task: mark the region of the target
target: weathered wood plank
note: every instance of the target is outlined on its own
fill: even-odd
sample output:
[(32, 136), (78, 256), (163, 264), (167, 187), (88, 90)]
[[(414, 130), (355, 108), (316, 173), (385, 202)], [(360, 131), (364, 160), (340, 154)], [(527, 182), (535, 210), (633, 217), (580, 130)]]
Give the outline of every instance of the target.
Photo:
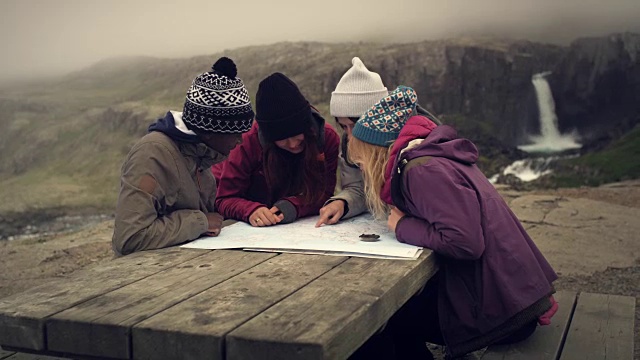
[(346, 260), (342, 257), (292, 254), (282, 254), (263, 263), (233, 278), (195, 296), (135, 326), (132, 331), (133, 347), (133, 358), (138, 359), (224, 359), (224, 338), (227, 333), (292, 293)]
[(273, 253), (246, 252), (235, 250), (218, 250), (168, 269), (131, 284), (92, 299), (53, 316), (47, 321), (48, 349), (59, 352), (93, 356), (126, 359), (131, 355), (130, 337), (131, 326), (187, 299), (277, 255)]
[(437, 270), (434, 253), (426, 250), (417, 261), (405, 261), (352, 258), (234, 330), (226, 336), (227, 359), (338, 359), (347, 358), (373, 334), (413, 295), (422, 288)]
[[(31, 359), (31, 357), (35, 357), (41, 359), (60, 359), (65, 358), (66, 355), (61, 353), (44, 350), (39, 351), (35, 350), (18, 348), (8, 347), (3, 347), (6, 351), (10, 352), (15, 355), (19, 355)], [(5, 360), (14, 359), (11, 357), (4, 359), (0, 359), (1, 360)]]
[(635, 297), (588, 293), (583, 292), (579, 296), (570, 328), (562, 352), (561, 360), (597, 360), (601, 359), (618, 360), (633, 359), (634, 353), (634, 337)]
[(210, 252), (205, 250), (169, 248), (168, 249), (140, 252), (120, 258), (92, 268), (75, 273), (68, 278), (62, 279), (30, 289), (24, 292), (0, 299), (0, 345), (36, 350), (46, 350), (45, 320), (50, 316), (97, 296), (134, 282), (170, 267)]
[(14, 354), (16, 353), (12, 351), (7, 351), (0, 348), (0, 360), (4, 359)]
[(559, 291), (554, 296), (559, 305), (558, 312), (553, 316), (551, 325), (538, 327), (534, 333), (526, 340), (515, 344), (495, 346), (490, 346), (481, 358), (485, 360), (555, 360), (559, 357), (566, 334), (574, 311), (576, 299), (576, 293), (571, 291)]
[(64, 358), (50, 356), (42, 355), (38, 355), (26, 353), (15, 353), (15, 354), (11, 356), (4, 360), (64, 360)]

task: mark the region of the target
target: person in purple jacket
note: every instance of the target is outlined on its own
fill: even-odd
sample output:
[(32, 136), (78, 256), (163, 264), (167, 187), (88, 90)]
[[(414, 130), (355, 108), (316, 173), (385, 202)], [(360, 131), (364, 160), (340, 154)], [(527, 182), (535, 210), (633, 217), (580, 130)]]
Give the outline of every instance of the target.
[(470, 140), (459, 138), (453, 128), (445, 125), (437, 126), (425, 117), (416, 114), (417, 95), (413, 89), (401, 86), (376, 104), (357, 121), (349, 141), (348, 157), (363, 171), (367, 204), (376, 218), (387, 218), (389, 228), (394, 230), (398, 241), (431, 249), (435, 252), (440, 266), (435, 277), (390, 319), (384, 331), (394, 348), (395, 357), (401, 359), (428, 359), (432, 357), (424, 342), (446, 345), (446, 357), (454, 358), (496, 343), (504, 344), (519, 341), (531, 335), (539, 324), (547, 324), (557, 309), (552, 282), (557, 279), (557, 275), (499, 194), (475, 164), (478, 158), (478, 150)]

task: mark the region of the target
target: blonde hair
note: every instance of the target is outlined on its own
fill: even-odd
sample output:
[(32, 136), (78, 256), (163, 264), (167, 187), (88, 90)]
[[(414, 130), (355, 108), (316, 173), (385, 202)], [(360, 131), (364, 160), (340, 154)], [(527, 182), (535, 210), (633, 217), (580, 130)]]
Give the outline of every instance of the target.
[(384, 147), (370, 144), (351, 136), (349, 139), (347, 155), (350, 161), (358, 165), (363, 174), (364, 182), (364, 190), (367, 206), (376, 219), (386, 219), (389, 211), (389, 206), (380, 198), (380, 193), (385, 181), (384, 176), (386, 167), (389, 160), (389, 155), (391, 147)]

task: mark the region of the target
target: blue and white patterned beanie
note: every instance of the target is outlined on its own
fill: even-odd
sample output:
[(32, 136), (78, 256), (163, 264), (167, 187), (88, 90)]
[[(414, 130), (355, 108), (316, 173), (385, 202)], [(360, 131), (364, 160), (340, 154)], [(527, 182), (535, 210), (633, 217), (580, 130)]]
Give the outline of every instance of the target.
[(359, 118), (354, 127), (352, 135), (362, 141), (375, 145), (387, 147), (397, 139), (402, 128), (410, 117), (416, 114), (417, 94), (411, 87), (399, 86), (387, 96), (381, 99)]
[(193, 81), (187, 92), (183, 110), (182, 118), (188, 128), (193, 131), (203, 133), (243, 133), (250, 130), (254, 116), (248, 92), (241, 79), (236, 77), (237, 69), (233, 61), (226, 57), (221, 57), (212, 67), (212, 71), (200, 74)]

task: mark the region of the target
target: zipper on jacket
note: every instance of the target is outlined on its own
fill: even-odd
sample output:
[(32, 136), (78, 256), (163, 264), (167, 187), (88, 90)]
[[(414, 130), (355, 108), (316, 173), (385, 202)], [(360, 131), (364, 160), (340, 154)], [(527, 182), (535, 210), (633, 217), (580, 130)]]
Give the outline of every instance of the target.
[(196, 177), (198, 189), (199, 191), (203, 190), (201, 188), (200, 178), (200, 174), (202, 171), (202, 169), (198, 168), (197, 167), (196, 173)]

